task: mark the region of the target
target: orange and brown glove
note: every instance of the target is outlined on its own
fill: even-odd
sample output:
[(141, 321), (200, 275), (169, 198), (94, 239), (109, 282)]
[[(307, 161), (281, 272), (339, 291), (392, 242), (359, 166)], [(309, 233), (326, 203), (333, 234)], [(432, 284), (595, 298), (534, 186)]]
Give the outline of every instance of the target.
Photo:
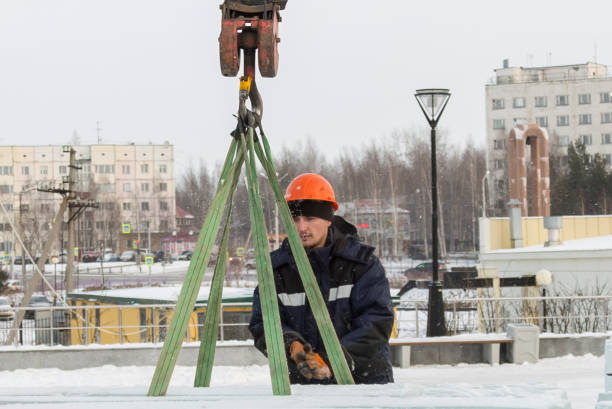
[(292, 341), (289, 351), (291, 359), (297, 364), (297, 367), (301, 374), (307, 379), (313, 378), (319, 380), (327, 379), (331, 377), (331, 371), (325, 362), (319, 354), (312, 351), (312, 347), (309, 343), (303, 344), (298, 341)]

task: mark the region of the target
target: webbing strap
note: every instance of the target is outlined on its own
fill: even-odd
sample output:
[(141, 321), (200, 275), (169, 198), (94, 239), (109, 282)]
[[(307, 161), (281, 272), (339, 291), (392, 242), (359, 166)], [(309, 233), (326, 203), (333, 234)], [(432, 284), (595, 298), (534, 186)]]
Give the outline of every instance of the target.
[(226, 159), (218, 186), (199, 236), (177, 303), (167, 335), (153, 377), (148, 393), (149, 396), (161, 396), (165, 394), (178, 357), (189, 319), (194, 307), (204, 274), (210, 258), (212, 248), (216, 238), (225, 205), (227, 201), (235, 174), (239, 172), (244, 159), (241, 153), (235, 155), (236, 149), (236, 141), (232, 141)]
[[(246, 170), (249, 199), (249, 205), (256, 256), (256, 268), (258, 276), (260, 297), (263, 319), (267, 352), (269, 361), (273, 392), (276, 395), (290, 395), (291, 393), (286, 356), (279, 311), (278, 302), (270, 256), (262, 203), (259, 195), (253, 139), (255, 130), (250, 126), (247, 131), (246, 140), (242, 136), (242, 146), (246, 160)], [(246, 151), (248, 146), (248, 156)]]
[(287, 204), (281, 191), (268, 142), (262, 128), (260, 127), (260, 136), (258, 140), (262, 142), (265, 153), (263, 152), (259, 142), (254, 145), (258, 156), (264, 168), (271, 186), (274, 192), (283, 224), (287, 233), (291, 249), (310, 305), (325, 347), (335, 377), (338, 384), (355, 384), (327, 309), (326, 304), (322, 296), (311, 266), (295, 227)]
[(239, 178), (241, 172), (235, 172), (230, 190), (230, 196), (228, 202), (224, 230), (218, 254), (210, 290), (207, 305), (204, 325), (202, 330), (202, 334), (194, 382), (194, 387), (209, 387), (210, 383), (219, 328), (219, 322), (221, 310), (223, 287), (225, 277), (228, 248), (229, 235), (233, 198)]

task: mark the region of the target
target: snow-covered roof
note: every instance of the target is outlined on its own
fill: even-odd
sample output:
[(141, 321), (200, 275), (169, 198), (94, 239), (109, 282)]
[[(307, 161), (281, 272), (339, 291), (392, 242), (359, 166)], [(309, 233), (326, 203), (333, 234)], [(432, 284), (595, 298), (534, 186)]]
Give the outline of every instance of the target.
[[(93, 299), (103, 301), (110, 301), (122, 304), (145, 304), (168, 303), (176, 303), (181, 290), (180, 284), (175, 286), (153, 287), (141, 287), (92, 291), (75, 291), (68, 294), (68, 299)], [(223, 302), (251, 302), (254, 288), (223, 287)], [(210, 291), (210, 287), (201, 287), (198, 294), (197, 303), (207, 303)]]
[(554, 252), (577, 251), (611, 250), (612, 250), (612, 235), (593, 237), (564, 241), (562, 244), (554, 246), (546, 247), (543, 244), (526, 247), (509, 249), (501, 249), (488, 252), (487, 254), (521, 253), (532, 252)]

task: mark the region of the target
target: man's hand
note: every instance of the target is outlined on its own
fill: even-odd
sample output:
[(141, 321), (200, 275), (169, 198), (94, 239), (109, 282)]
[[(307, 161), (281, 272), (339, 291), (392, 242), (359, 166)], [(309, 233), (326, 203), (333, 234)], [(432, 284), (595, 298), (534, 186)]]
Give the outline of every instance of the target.
[(310, 344), (303, 344), (298, 341), (293, 341), (290, 346), (290, 354), (291, 358), (297, 365), (297, 367), (301, 374), (307, 379), (313, 378), (319, 380), (326, 379), (331, 377), (331, 371), (327, 365), (318, 353), (314, 353)]

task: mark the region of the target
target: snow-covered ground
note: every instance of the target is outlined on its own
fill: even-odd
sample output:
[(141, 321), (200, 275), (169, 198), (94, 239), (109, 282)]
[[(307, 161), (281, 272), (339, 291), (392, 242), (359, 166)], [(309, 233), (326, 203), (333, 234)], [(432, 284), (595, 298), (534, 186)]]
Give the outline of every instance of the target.
[(604, 376), (604, 357), (582, 356), (544, 359), (535, 364), (526, 364), (434, 366), (418, 366), (405, 369), (394, 369), (396, 384), (383, 385), (335, 386), (292, 386), (292, 397), (272, 397), (268, 368), (264, 366), (232, 367), (214, 367), (211, 388), (192, 388), (196, 367), (176, 366), (166, 397), (145, 398), (155, 367), (122, 367), (108, 366), (70, 371), (54, 369), (31, 369), (11, 371), (0, 371), (0, 405), (4, 408), (47, 408), (70, 409), (97, 408), (129, 409), (138, 408), (157, 409), (182, 408), (327, 408), (505, 408), (556, 408), (591, 409), (595, 406), (599, 392), (603, 392)]

